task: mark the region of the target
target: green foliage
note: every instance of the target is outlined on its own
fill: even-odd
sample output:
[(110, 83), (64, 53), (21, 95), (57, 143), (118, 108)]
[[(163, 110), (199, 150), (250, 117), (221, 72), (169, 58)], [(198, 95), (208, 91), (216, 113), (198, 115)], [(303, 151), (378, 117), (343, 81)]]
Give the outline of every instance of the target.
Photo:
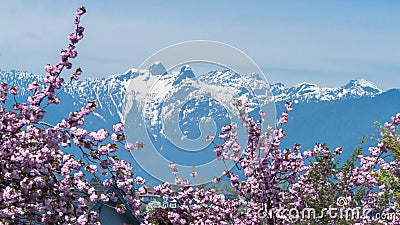
[(148, 215), (152, 215), (154, 213), (155, 209), (163, 207), (162, 206), (162, 204), (158, 201), (154, 200), (150, 202), (146, 205), (146, 214)]

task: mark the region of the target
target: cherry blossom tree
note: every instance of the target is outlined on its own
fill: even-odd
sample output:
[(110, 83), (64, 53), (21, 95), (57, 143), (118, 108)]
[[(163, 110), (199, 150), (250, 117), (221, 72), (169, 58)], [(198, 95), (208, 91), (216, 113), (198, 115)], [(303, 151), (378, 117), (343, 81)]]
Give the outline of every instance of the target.
[[(88, 204), (100, 202), (114, 208), (121, 213), (125, 212), (126, 208), (123, 204), (110, 205), (109, 202), (117, 202), (117, 193), (99, 193), (88, 180), (92, 176), (97, 176), (101, 173), (106, 179), (102, 182), (105, 187), (116, 186), (134, 212), (138, 212), (139, 201), (135, 199), (131, 163), (116, 157), (115, 152), (120, 148), (124, 148), (128, 151), (133, 150), (133, 144), (125, 142), (126, 137), (123, 132), (124, 127), (121, 122), (113, 126), (113, 132), (102, 129), (90, 132), (82, 128), (85, 123), (85, 117), (92, 113), (96, 108), (96, 102), (88, 102), (86, 106), (71, 113), (56, 125), (45, 122), (46, 114), (46, 108), (50, 105), (57, 105), (61, 101), (58, 97), (64, 86), (78, 79), (82, 72), (81, 68), (72, 69), (72, 64), (70, 60), (77, 57), (76, 45), (83, 39), (85, 29), (81, 24), (81, 17), (86, 11), (85, 6), (77, 9), (74, 21), (75, 29), (69, 36), (70, 42), (66, 48), (60, 51), (60, 61), (55, 65), (48, 64), (44, 67), (46, 75), (42, 83), (36, 82), (31, 83), (27, 89), (31, 93), (26, 102), (17, 102), (15, 97), (20, 89), (16, 86), (9, 87), (7, 83), (1, 83), (0, 88), (0, 183), (0, 224), (100, 224), (97, 211), (92, 210)], [(60, 75), (63, 71), (72, 71), (68, 82)], [(80, 150), (81, 156), (70, 154), (72, 146)]]
[[(223, 172), (223, 176), (231, 181), (231, 185), (237, 192), (240, 197), (232, 200), (219, 198), (214, 189), (206, 189), (192, 186), (176, 177), (177, 182), (183, 186), (178, 190), (173, 190), (171, 184), (165, 183), (154, 188), (158, 193), (168, 195), (171, 200), (176, 200), (180, 203), (178, 210), (170, 208), (162, 209), (159, 216), (146, 217), (145, 224), (400, 224), (400, 212), (398, 206), (399, 176), (398, 152), (400, 140), (397, 130), (400, 123), (400, 113), (392, 118), (392, 122), (379, 129), (381, 136), (376, 147), (369, 147), (367, 154), (363, 155), (361, 147), (356, 149), (351, 157), (343, 165), (339, 166), (339, 158), (343, 150), (339, 148), (332, 151), (326, 145), (317, 143), (312, 150), (300, 151), (300, 144), (294, 144), (292, 149), (280, 149), (280, 142), (287, 135), (282, 126), (287, 123), (289, 118), (288, 114), (292, 109), (291, 102), (286, 103), (286, 109), (279, 120), (279, 125), (277, 129), (268, 128), (266, 132), (261, 131), (262, 118), (256, 121), (251, 117), (247, 115), (243, 107), (247, 104), (237, 100), (234, 104), (238, 107), (243, 126), (247, 127), (248, 135), (247, 144), (243, 149), (237, 141), (237, 123), (222, 127), (220, 137), (225, 140), (222, 146), (215, 146), (216, 157), (220, 160), (233, 160), (236, 164), (237, 172), (227, 170)], [(216, 178), (213, 182), (218, 183), (222, 178)], [(265, 116), (265, 112), (260, 112), (261, 117)], [(206, 139), (211, 140), (212, 136)]]

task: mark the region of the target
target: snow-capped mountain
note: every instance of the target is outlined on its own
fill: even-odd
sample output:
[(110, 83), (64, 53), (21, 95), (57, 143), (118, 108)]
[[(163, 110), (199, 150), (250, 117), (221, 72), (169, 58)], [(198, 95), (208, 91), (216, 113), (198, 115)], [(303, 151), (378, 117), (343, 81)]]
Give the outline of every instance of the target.
[[(384, 91), (365, 79), (353, 80), (343, 86), (334, 88), (319, 87), (315, 84), (307, 83), (301, 83), (288, 88), (281, 83), (265, 85), (258, 74), (240, 75), (228, 70), (207, 72), (194, 79), (195, 75), (188, 65), (168, 73), (162, 64), (158, 62), (146, 70), (131, 69), (122, 74), (117, 74), (102, 78), (81, 79), (68, 84), (60, 96), (62, 100), (60, 107), (54, 107), (54, 113), (48, 115), (52, 121), (58, 121), (64, 117), (68, 117), (69, 112), (77, 110), (89, 101), (96, 101), (98, 107), (85, 125), (90, 130), (106, 127), (111, 128), (113, 124), (125, 119), (128, 111), (135, 111), (130, 118), (130, 123), (137, 124), (131, 131), (145, 136), (149, 135), (152, 143), (145, 143), (145, 146), (157, 146), (166, 153), (172, 148), (162, 147), (167, 145), (162, 139), (166, 137), (171, 139), (174, 145), (187, 146), (191, 147), (195, 142), (204, 143), (201, 132), (204, 127), (204, 117), (221, 123), (215, 123), (217, 132), (226, 122), (226, 109), (231, 106), (230, 101), (234, 96), (249, 99), (251, 103), (256, 101), (269, 102), (273, 93), (276, 104), (277, 113), (283, 111), (285, 102), (290, 100), (295, 103), (294, 111), (290, 113), (289, 123), (286, 127), (287, 137), (282, 143), (284, 147), (291, 147), (295, 143), (301, 143), (304, 149), (311, 148), (315, 142), (326, 143), (333, 148), (342, 146), (346, 156), (350, 155), (352, 150), (357, 146), (361, 135), (368, 135), (375, 132), (373, 121), (385, 122), (393, 115), (400, 111), (398, 104), (392, 104), (400, 101), (400, 89), (395, 89)], [(22, 96), (21, 100), (28, 95), (26, 89), (29, 83), (42, 80), (42, 76), (20, 71), (0, 71), (0, 83), (6, 82), (10, 85), (19, 85)], [(215, 155), (193, 156), (179, 152), (179, 158), (173, 160), (180, 164), (179, 160), (208, 160)], [(165, 125), (167, 121), (180, 121), (176, 123), (169, 123), (175, 126), (168, 130), (181, 130), (182, 132), (167, 134)], [(139, 130), (143, 117), (148, 125), (144, 130)], [(211, 97), (216, 97), (230, 103), (223, 104), (219, 101), (211, 101)], [(190, 99), (200, 95), (207, 96), (191, 102)], [(137, 140), (141, 140), (142, 136), (138, 136)], [(177, 154), (172, 152), (170, 156)]]
[(34, 82), (35, 81), (40, 81), (44, 78), (40, 75), (37, 75), (30, 73), (26, 71), (15, 71), (17, 70), (6, 71), (0, 70), (0, 83), (6, 82), (10, 85), (15, 85), (19, 87), (19, 93), (22, 95), (27, 95), (26, 89), (30, 83)]
[[(90, 100), (94, 100), (98, 103), (99, 109), (106, 111), (110, 116), (117, 116), (122, 119), (124, 112), (126, 92), (130, 81), (137, 90), (131, 90), (133, 95), (139, 95), (146, 92), (152, 86), (155, 81), (164, 80), (170, 80), (174, 86), (186, 79), (190, 79), (196, 76), (187, 64), (182, 67), (179, 73), (171, 76), (166, 76), (166, 70), (160, 62), (156, 62), (146, 71), (138, 71), (135, 69), (131, 69), (122, 74), (117, 74), (102, 78), (93, 78), (83, 79), (72, 83), (65, 88), (66, 93), (70, 95), (74, 101), (74, 105), (81, 105)], [(371, 82), (364, 79), (358, 80), (352, 80), (341, 87), (331, 88), (319, 87), (315, 84), (305, 82), (289, 87), (285, 87), (283, 83), (270, 84), (270, 90), (274, 96), (276, 102), (293, 101), (300, 102), (310, 102), (333, 101), (344, 100), (363, 97), (373, 97), (384, 92)], [(203, 80), (208, 80), (209, 83), (217, 84), (221, 85), (229, 83), (228, 85), (237, 87), (241, 85), (240, 80), (244, 78), (249, 85), (250, 83), (255, 90), (260, 83), (257, 75), (250, 76), (245, 74), (243, 77), (228, 70), (224, 71), (212, 71), (201, 76)], [(0, 76), (1, 80), (20, 87), (20, 91), (24, 96), (27, 85), (32, 82), (41, 80), (42, 76), (29, 73), (25, 71), (0, 71)], [(108, 116), (100, 113), (99, 116)], [(163, 79), (159, 78), (164, 75)]]
[(349, 99), (362, 97), (364, 96), (373, 97), (384, 92), (371, 82), (364, 79), (360, 79), (358, 80), (352, 80), (348, 83), (341, 87), (329, 88), (323, 88), (319, 87), (315, 84), (308, 83), (304, 82), (299, 84), (297, 84), (292, 87), (286, 88), (282, 83), (272, 84), (271, 87), (272, 93), (274, 94), (276, 102), (285, 101), (292, 101), (296, 100), (300, 102), (321, 101), (328, 101)]

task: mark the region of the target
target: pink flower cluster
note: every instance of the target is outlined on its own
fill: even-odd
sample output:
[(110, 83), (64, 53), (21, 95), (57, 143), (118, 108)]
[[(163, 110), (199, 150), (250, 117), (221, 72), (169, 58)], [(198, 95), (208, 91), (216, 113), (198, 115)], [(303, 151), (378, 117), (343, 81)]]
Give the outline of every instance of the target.
[[(80, 25), (82, 15), (86, 12), (85, 7), (77, 8), (77, 16), (74, 21), (76, 31), (69, 36), (70, 42), (66, 49), (60, 51), (60, 62), (56, 65), (47, 64), (44, 68), (46, 73), (43, 85), (36, 81), (30, 84), (27, 89), (31, 94), (28, 98), (26, 103), (15, 102), (10, 109), (5, 106), (8, 94), (17, 95), (19, 88), (15, 86), (10, 87), (5, 82), (0, 85), (0, 190), (0, 224), (100, 224), (97, 212), (88, 207), (89, 203), (102, 203), (110, 206), (109, 201), (114, 202), (118, 200), (117, 193), (100, 193), (88, 179), (99, 177), (99, 173), (107, 178), (102, 182), (105, 188), (118, 187), (118, 193), (122, 193), (133, 214), (138, 215), (140, 202), (135, 198), (131, 164), (118, 158), (114, 153), (119, 149), (118, 145), (127, 146), (127, 150), (131, 150), (133, 145), (125, 142), (126, 137), (123, 132), (124, 128), (121, 123), (114, 125), (111, 140), (107, 141), (110, 133), (104, 129), (88, 132), (82, 127), (85, 123), (85, 117), (93, 112), (96, 108), (96, 102), (90, 102), (79, 110), (72, 112), (60, 122), (54, 125), (45, 122), (46, 107), (51, 104), (58, 104), (60, 100), (58, 96), (64, 84), (64, 80), (60, 75), (63, 70), (73, 68), (70, 60), (77, 56), (76, 44), (83, 38), (84, 27)], [(71, 75), (71, 80), (77, 80), (83, 71), (78, 67)], [(79, 149), (83, 155), (77, 156), (68, 153), (71, 147)], [(118, 213), (123, 213), (126, 209), (125, 205), (118, 205), (114, 206)]]
[[(231, 160), (235, 161), (236, 169), (222, 171), (222, 178), (217, 177), (213, 180), (215, 184), (227, 179), (235, 190), (237, 197), (233, 199), (222, 199), (213, 187), (195, 187), (176, 176), (176, 185), (182, 185), (178, 190), (174, 190), (170, 184), (166, 183), (153, 187), (157, 193), (168, 195), (170, 200), (176, 200), (179, 204), (178, 210), (170, 208), (165, 209), (162, 213), (169, 212), (163, 217), (146, 215), (145, 224), (155, 223), (166, 224), (315, 224), (400, 224), (399, 208), (388, 207), (388, 203), (394, 205), (398, 203), (396, 198), (400, 193), (400, 189), (397, 182), (400, 177), (399, 168), (400, 138), (396, 132), (399, 125), (399, 114), (392, 118), (392, 123), (388, 123), (380, 131), (384, 141), (379, 143), (377, 147), (369, 147), (367, 156), (361, 155), (361, 148), (356, 150), (353, 156), (341, 168), (337, 164), (337, 159), (341, 154), (343, 149), (339, 147), (332, 151), (325, 144), (316, 144), (313, 149), (301, 152), (301, 144), (294, 144), (293, 148), (280, 150), (280, 145), (286, 134), (282, 127), (275, 129), (268, 127), (266, 133), (261, 130), (262, 120), (254, 121), (252, 117), (248, 116), (244, 108), (247, 104), (237, 99), (233, 104), (239, 109), (242, 126), (246, 127), (248, 136), (247, 144), (243, 149), (237, 142), (237, 124), (231, 124), (222, 127), (219, 137), (224, 140), (224, 144), (215, 147), (216, 158), (223, 161)], [(324, 209), (348, 210), (363, 209), (368, 210), (372, 213), (384, 213), (393, 216), (384, 218), (362, 216), (351, 218), (325, 215), (319, 218)], [(282, 209), (300, 211), (307, 209), (314, 209), (316, 216), (307, 218), (295, 218), (289, 215), (281, 216)], [(281, 126), (287, 123), (289, 118), (289, 112), (293, 110), (291, 102), (285, 104), (286, 110), (278, 121)], [(394, 154), (394, 158), (387, 157), (390, 148), (396, 151), (396, 147), (399, 152)], [(179, 219), (190, 214), (190, 221)], [(168, 166), (174, 171), (176, 165), (172, 163)], [(339, 203), (344, 198), (347, 205)], [(210, 134), (205, 140), (211, 141)], [(264, 116), (264, 112), (260, 112), (260, 117)]]

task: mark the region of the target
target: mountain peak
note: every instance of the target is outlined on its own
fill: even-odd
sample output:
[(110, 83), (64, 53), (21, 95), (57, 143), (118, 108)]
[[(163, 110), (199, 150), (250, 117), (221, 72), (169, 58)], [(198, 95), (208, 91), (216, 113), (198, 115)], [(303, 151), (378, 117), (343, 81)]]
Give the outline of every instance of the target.
[(295, 100), (304, 102), (317, 101), (327, 101), (348, 99), (353, 98), (357, 98), (365, 96), (372, 97), (379, 94), (383, 92), (383, 90), (379, 89), (375, 84), (367, 80), (362, 78), (363, 79), (355, 79), (350, 81), (345, 85), (340, 87), (332, 88), (322, 88), (315, 84), (304, 82), (297, 84), (292, 87), (287, 88), (281, 83), (270, 85), (272, 93), (273, 93), (277, 102), (282, 101)]
[(185, 78), (191, 79), (196, 77), (191, 68), (189, 65), (183, 65), (181, 68), (177, 78), (174, 82), (173, 85), (175, 85), (179, 84), (182, 80), (187, 79)]
[(165, 67), (164, 67), (160, 61), (158, 61), (154, 63), (149, 67), (149, 71), (151, 75), (163, 75), (167, 72)]
[(188, 65), (183, 65), (180, 70), (180, 73), (183, 73), (187, 71), (192, 71), (191, 67)]
[(292, 88), (301, 90), (308, 89), (317, 89), (319, 88), (316, 84), (304, 82), (300, 82), (302, 83), (299, 83), (293, 86)]
[(350, 80), (347, 84), (342, 87), (347, 88), (353, 88), (358, 87), (369, 88), (381, 91), (375, 84), (370, 81), (367, 80), (363, 78), (359, 79)]

